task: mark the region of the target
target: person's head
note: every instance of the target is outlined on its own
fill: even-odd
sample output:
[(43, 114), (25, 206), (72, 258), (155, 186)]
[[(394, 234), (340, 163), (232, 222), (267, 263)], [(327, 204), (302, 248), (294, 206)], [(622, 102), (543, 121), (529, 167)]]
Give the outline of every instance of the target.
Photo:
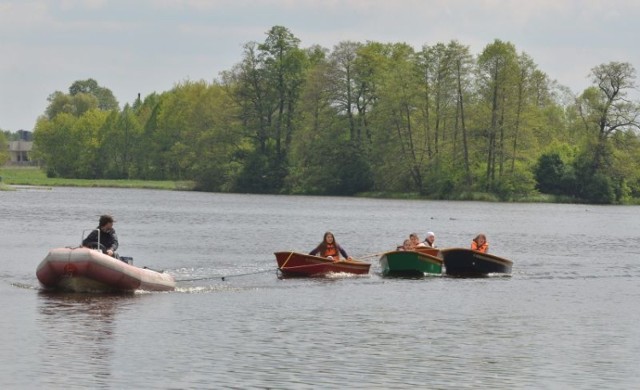
[(431, 245), (435, 240), (435, 234), (432, 232), (428, 232), (426, 235), (425, 241), (430, 243)]
[(335, 238), (332, 232), (327, 232), (324, 234), (323, 241), (326, 244), (332, 244), (335, 242)]
[(101, 215), (99, 221), (99, 228), (106, 231), (106, 230), (110, 230), (113, 226), (114, 220), (112, 216), (110, 215)]
[(413, 245), (417, 245), (419, 243), (419, 239), (417, 234), (415, 233), (411, 233), (409, 237), (410, 240)]
[(412, 243), (410, 239), (406, 239), (403, 243), (403, 248), (404, 250), (408, 250), (411, 249), (412, 245)]
[(472, 240), (474, 241), (479, 245), (481, 245), (485, 243), (486, 242), (486, 238), (485, 234), (480, 233)]

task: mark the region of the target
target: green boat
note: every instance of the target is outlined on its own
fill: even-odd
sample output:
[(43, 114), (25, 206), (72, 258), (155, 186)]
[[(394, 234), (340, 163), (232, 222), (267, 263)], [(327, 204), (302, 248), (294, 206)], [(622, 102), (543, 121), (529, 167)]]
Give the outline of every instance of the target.
[[(423, 276), (426, 274), (442, 274), (443, 260), (433, 254), (417, 251), (392, 251), (386, 253), (381, 256), (380, 261), (383, 276)], [(428, 251), (433, 253), (438, 251)]]

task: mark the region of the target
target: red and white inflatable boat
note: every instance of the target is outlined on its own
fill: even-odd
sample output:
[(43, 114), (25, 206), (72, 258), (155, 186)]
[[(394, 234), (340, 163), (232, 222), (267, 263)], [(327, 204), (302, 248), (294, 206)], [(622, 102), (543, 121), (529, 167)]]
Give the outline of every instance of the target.
[(159, 291), (171, 291), (175, 289), (175, 279), (167, 273), (144, 268), (140, 268), (109, 256), (97, 250), (81, 247), (76, 248), (56, 248), (51, 250), (37, 268), (36, 275), (43, 287), (50, 289), (58, 289), (76, 292), (132, 291), (136, 290)]

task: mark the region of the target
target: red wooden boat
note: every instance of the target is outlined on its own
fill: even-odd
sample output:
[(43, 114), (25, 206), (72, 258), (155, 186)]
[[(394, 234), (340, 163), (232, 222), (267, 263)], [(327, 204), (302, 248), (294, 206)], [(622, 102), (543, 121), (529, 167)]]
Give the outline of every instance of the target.
[(431, 247), (425, 246), (422, 247), (415, 247), (414, 251), (427, 254), (432, 256), (439, 257), (440, 253), (440, 249)]
[(359, 261), (349, 260), (341, 260), (337, 262), (327, 258), (294, 252), (276, 252), (275, 254), (278, 265), (278, 269), (285, 275), (302, 276), (321, 276), (332, 273), (368, 274), (369, 270), (371, 264)]

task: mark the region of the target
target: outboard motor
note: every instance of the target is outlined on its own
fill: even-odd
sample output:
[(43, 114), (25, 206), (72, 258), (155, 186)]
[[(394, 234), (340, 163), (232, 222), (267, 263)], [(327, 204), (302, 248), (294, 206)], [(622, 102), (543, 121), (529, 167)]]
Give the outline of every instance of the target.
[(130, 265), (134, 264), (133, 263), (133, 257), (124, 256), (120, 256), (119, 259), (124, 262)]

